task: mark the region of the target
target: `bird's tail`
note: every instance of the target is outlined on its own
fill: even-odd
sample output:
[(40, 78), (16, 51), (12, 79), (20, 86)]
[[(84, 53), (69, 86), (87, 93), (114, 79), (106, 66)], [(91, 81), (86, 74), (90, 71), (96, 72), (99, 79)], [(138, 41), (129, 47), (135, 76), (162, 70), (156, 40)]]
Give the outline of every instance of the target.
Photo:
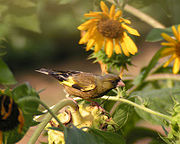
[(47, 75), (51, 75), (52, 72), (53, 74), (53, 70), (42, 68), (38, 70), (34, 70), (37, 72), (39, 72)]
[(61, 82), (66, 81), (69, 77), (70, 76), (73, 74), (80, 73), (77, 71), (56, 71), (48, 69), (42, 68), (38, 70), (35, 70), (35, 71), (48, 75), (52, 76), (57, 79)]

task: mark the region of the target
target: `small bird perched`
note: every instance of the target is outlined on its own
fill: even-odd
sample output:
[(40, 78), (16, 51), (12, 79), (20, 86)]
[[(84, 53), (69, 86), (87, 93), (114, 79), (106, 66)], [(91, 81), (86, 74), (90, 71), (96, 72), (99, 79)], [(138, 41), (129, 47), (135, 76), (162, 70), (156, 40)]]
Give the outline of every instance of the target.
[(39, 69), (41, 70), (36, 70), (36, 71), (44, 74), (49, 75), (55, 78), (59, 81), (59, 83), (63, 85), (67, 93), (73, 96), (77, 97), (81, 97), (82, 99), (89, 100), (101, 97), (107, 93), (112, 89), (121, 86), (121, 87), (125, 86), (125, 85), (119, 76), (112, 74), (108, 74), (101, 76), (90, 73), (78, 71), (55, 71), (43, 68)]

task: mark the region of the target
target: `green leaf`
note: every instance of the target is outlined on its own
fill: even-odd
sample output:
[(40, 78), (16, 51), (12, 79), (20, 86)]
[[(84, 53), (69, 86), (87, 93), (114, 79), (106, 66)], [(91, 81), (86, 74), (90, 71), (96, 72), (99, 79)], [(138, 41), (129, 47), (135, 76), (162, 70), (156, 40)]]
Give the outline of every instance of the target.
[(132, 144), (136, 142), (136, 141), (144, 138), (148, 138), (147, 137), (152, 139), (152, 141), (148, 144), (164, 144), (166, 143), (162, 141), (164, 140), (162, 140), (157, 132), (157, 131), (152, 130), (147, 128), (139, 127), (137, 127), (133, 129), (128, 133), (127, 138), (127, 144)]
[(140, 74), (134, 79), (133, 84), (136, 85), (141, 85), (144, 80), (148, 75), (153, 68), (154, 68), (158, 61), (160, 56), (160, 52), (161, 54), (162, 49), (161, 49), (157, 52), (156, 53), (152, 58), (148, 65), (149, 66), (147, 66), (141, 70)]
[(68, 144), (85, 144), (83, 143), (90, 144), (104, 144), (99, 137), (95, 137), (92, 135), (79, 129), (74, 126), (71, 128), (65, 128), (64, 133), (65, 143)]
[(89, 129), (88, 132), (84, 132), (83, 130), (79, 129), (74, 126), (71, 128), (65, 128), (64, 133), (65, 140), (66, 144), (85, 144), (83, 143), (90, 144), (125, 144), (125, 142), (122, 136), (122, 135), (117, 134), (112, 132), (108, 132), (102, 131), (95, 129)]
[(120, 128), (125, 125), (128, 119), (130, 114), (131, 114), (131, 108), (133, 108), (133, 107), (125, 103), (120, 103), (113, 114), (112, 117), (116, 124), (117, 123), (119, 127)]
[[(12, 92), (13, 96), (13, 97), (18, 104), (19, 99), (20, 100), (22, 99), (20, 98), (30, 97), (28, 96), (32, 97), (36, 97), (39, 98), (39, 96), (37, 92), (27, 83), (20, 85), (14, 88)], [(37, 110), (37, 108), (39, 104), (33, 101), (24, 101), (24, 102), (19, 104), (19, 106), (21, 106), (26, 113), (31, 113), (35, 114), (36, 113), (40, 113)]]
[[(179, 98), (180, 92), (179, 86), (175, 88), (164, 88), (156, 90), (145, 90), (136, 92), (131, 95), (138, 95), (141, 98), (136, 97), (135, 102), (142, 105), (142, 104), (147, 107), (155, 111), (159, 112), (163, 114), (170, 115), (170, 111), (171, 113), (174, 105), (174, 103), (171, 97), (171, 96), (175, 97), (175, 98), (179, 103), (180, 101), (180, 96)], [(136, 111), (139, 116), (145, 120), (146, 120), (154, 124), (159, 124), (164, 125), (164, 119), (160, 117), (146, 112), (137, 108), (135, 108)]]
[[(155, 42), (163, 40), (163, 36), (162, 38), (161, 33), (165, 33), (171, 36), (175, 36), (173, 34), (172, 29), (173, 28), (169, 27), (164, 29), (156, 28), (152, 29), (150, 33), (147, 35), (146, 40), (146, 41), (151, 42)], [(177, 26), (179, 25), (175, 25), (175, 26), (177, 30)]]
[(1, 58), (0, 59), (0, 84), (7, 85), (15, 84), (16, 82), (16, 81), (11, 71)]
[(90, 129), (90, 133), (94, 135), (96, 137), (101, 137), (104, 141), (105, 144), (125, 144), (125, 141), (123, 137), (122, 136), (122, 135), (114, 133), (114, 132), (103, 131), (96, 129)]

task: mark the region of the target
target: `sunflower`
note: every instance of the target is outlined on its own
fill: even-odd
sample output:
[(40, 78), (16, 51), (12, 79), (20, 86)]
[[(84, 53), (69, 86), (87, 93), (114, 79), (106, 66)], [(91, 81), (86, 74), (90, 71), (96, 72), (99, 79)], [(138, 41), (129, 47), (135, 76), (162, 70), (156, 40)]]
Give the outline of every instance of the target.
[(173, 60), (174, 62), (173, 69), (173, 73), (176, 74), (179, 72), (180, 66), (180, 25), (178, 25), (177, 31), (175, 27), (176, 26), (172, 26), (172, 30), (174, 35), (174, 37), (171, 37), (165, 33), (162, 33), (161, 36), (168, 42), (162, 42), (161, 45), (164, 46), (165, 46), (165, 48), (161, 53), (161, 57), (163, 57), (170, 56), (169, 60), (162, 66), (167, 67)]
[(15, 129), (17, 126), (18, 128), (18, 132), (21, 133), (22, 131), (22, 129), (24, 125), (24, 119), (23, 114), (21, 110), (15, 102), (11, 97), (5, 94), (1, 91), (0, 94), (0, 144), (2, 144), (3, 138), (3, 137), (2, 133), (5, 132)]
[(102, 12), (90, 12), (84, 15), (86, 17), (90, 17), (92, 18), (88, 20), (79, 26), (78, 29), (82, 31), (85, 31), (85, 33), (82, 37), (79, 42), (79, 44), (87, 44), (86, 49), (87, 51), (91, 49), (94, 45), (94, 52), (98, 52), (104, 45), (105, 54), (106, 53), (108, 57), (111, 57), (113, 53), (113, 49), (114, 49), (116, 54), (120, 54), (123, 52), (127, 57), (131, 54), (135, 55), (134, 54), (138, 51), (136, 45), (128, 35), (127, 32), (132, 35), (139, 36), (139, 33), (134, 29), (127, 25), (132, 23), (129, 20), (122, 18), (122, 12), (121, 10), (115, 11), (115, 5), (112, 5), (110, 9), (107, 6), (103, 1), (102, 2), (101, 0), (100, 5)]

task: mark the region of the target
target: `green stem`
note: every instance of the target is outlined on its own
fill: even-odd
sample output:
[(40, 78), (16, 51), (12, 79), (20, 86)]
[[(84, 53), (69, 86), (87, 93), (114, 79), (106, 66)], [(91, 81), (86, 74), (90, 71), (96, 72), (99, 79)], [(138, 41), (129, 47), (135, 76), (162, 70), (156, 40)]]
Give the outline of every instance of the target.
[[(145, 107), (142, 105), (137, 104), (129, 100), (123, 98), (115, 97), (109, 97), (109, 100), (118, 101), (126, 103), (131, 105), (142, 110), (154, 115), (164, 118), (168, 120), (171, 120), (171, 117), (167, 115), (157, 112)], [(107, 98), (105, 96), (102, 98)]]
[(26, 101), (29, 101), (27, 102), (32, 101), (33, 101), (38, 103), (42, 105), (46, 110), (49, 110), (48, 111), (52, 116), (53, 117), (54, 117), (59, 124), (60, 125), (60, 129), (64, 130), (62, 129), (64, 129), (64, 125), (60, 122), (56, 115), (50, 110), (52, 109), (49, 109), (49, 107), (43, 102), (38, 98), (32, 97), (25, 97), (21, 99), (18, 101), (18, 104), (23, 103)]
[[(62, 100), (56, 104), (52, 110), (48, 109), (50, 108), (38, 99), (36, 98), (27, 98), (25, 99), (29, 101), (30, 100), (35, 101), (43, 105), (48, 111), (49, 112), (38, 126), (35, 131), (31, 137), (28, 142), (28, 144), (35, 144), (35, 143), (40, 135), (41, 133), (44, 129), (48, 123), (52, 118), (53, 116), (56, 119), (62, 129), (64, 129), (64, 126), (59, 120), (56, 116), (55, 114), (59, 112), (59, 110), (66, 106), (70, 106), (75, 109), (77, 109), (77, 104), (75, 104), (72, 100), (66, 99)], [(19, 100), (18, 103), (20, 103), (26, 100), (21, 99), (23, 100)]]
[(154, 28), (160, 28), (164, 29), (165, 27), (165, 26), (150, 16), (146, 14), (143, 12), (142, 12), (139, 10), (127, 4), (126, 5), (124, 9), (124, 10), (137, 17), (141, 20), (152, 26)]

